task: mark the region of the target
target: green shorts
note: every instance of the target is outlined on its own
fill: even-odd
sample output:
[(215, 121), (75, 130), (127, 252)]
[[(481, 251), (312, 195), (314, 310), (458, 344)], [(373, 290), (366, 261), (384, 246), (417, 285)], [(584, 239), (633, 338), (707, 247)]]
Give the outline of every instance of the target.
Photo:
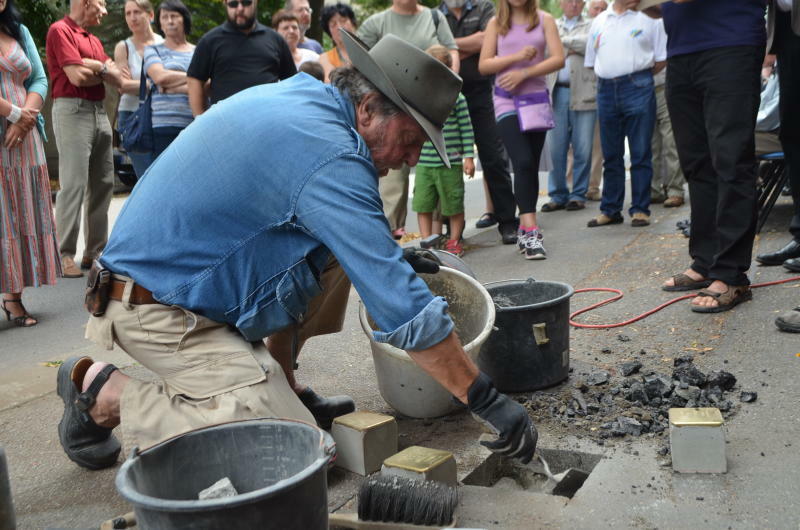
[(415, 212), (422, 213), (432, 213), (436, 208), (440, 203), (441, 215), (448, 216), (464, 213), (464, 194), (463, 165), (455, 164), (449, 169), (443, 166), (431, 167), (418, 165), (416, 169), (414, 193), (412, 207)]

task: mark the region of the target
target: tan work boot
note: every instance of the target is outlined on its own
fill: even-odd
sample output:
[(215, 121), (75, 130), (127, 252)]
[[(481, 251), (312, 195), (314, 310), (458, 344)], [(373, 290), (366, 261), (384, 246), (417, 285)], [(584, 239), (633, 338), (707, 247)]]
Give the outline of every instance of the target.
[(83, 272), (79, 269), (75, 262), (73, 258), (69, 257), (62, 257), (62, 270), (64, 278), (79, 278), (84, 276)]
[(650, 225), (650, 219), (648, 215), (641, 212), (635, 212), (632, 216), (631, 226), (636, 227), (642, 227)]
[(665, 200), (662, 207), (668, 208), (675, 207), (679, 207), (683, 205), (685, 201), (683, 197), (679, 196), (671, 196)]

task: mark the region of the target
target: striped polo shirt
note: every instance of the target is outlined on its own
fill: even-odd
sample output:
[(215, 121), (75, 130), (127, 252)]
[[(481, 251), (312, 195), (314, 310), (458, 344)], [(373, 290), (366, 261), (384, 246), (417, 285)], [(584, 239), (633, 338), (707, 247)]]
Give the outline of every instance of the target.
[[(460, 164), (465, 157), (474, 157), (474, 134), (465, 97), (459, 93), (456, 103), (443, 128), (443, 132), (447, 153), (451, 164)], [(430, 141), (426, 141), (422, 148), (418, 165), (430, 167), (439, 167), (444, 166), (433, 145)]]

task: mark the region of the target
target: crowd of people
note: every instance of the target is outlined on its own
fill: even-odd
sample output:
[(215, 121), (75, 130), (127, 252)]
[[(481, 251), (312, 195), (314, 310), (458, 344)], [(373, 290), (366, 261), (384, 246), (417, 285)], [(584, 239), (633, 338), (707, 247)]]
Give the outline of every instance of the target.
[[(307, 338), (340, 331), (352, 282), (376, 323), (375, 339), (408, 351), (412, 359), (490, 427), (498, 439), (482, 443), (497, 453), (527, 462), (533, 455), (538, 435), (523, 407), (499, 392), (463, 351), (443, 298), (432, 295), (416, 272), (436, 273), (438, 265), (394, 243), (405, 234), (410, 168), (417, 166), (413, 203), (424, 236), (449, 219), (448, 252), (463, 254), (464, 177), (475, 174), (475, 147), (484, 172), (487, 212), (478, 223), (497, 226), (502, 240), (530, 260), (547, 258), (538, 212), (585, 209), (588, 200), (600, 199), (599, 214), (588, 223), (591, 228), (624, 223), (626, 141), (630, 158), (632, 226), (648, 226), (653, 202), (682, 206), (686, 178), (691, 209), (690, 266), (661, 286), (666, 291), (699, 290), (691, 310), (704, 313), (723, 312), (751, 298), (748, 276), (756, 225), (756, 127), (765, 51), (774, 49), (778, 66), (780, 135), (795, 204), (791, 244), (756, 259), (792, 268), (800, 257), (800, 176), (792, 95), (800, 61), (800, 0), (675, 0), (639, 12), (639, 0), (561, 0), (563, 15), (557, 19), (530, 0), (445, 0), (436, 10), (403, 0), (359, 23), (351, 7), (340, 3), (323, 8), (321, 24), (335, 46), (327, 52), (306, 34), (313, 13), (306, 0), (288, 0), (269, 28), (257, 21), (257, 0), (225, 0), (227, 20), (193, 44), (187, 41), (193, 17), (181, 0), (163, 0), (156, 11), (149, 0), (128, 0), (123, 9), (132, 36), (116, 45), (113, 61), (90, 30), (106, 15), (105, 0), (71, 0), (69, 14), (52, 25), (45, 40), (61, 186), (53, 216), (43, 146), (41, 110), (49, 86), (36, 47), (11, 0), (0, 0), (0, 115), (3, 126), (0, 234), (2, 307), (8, 319), (25, 328), (38, 322), (22, 305), (22, 290), (89, 273), (87, 337), (108, 348), (118, 346), (161, 378), (155, 383), (139, 381), (88, 357), (68, 359), (58, 370), (58, 392), (66, 407), (58, 430), (63, 449), (74, 462), (94, 470), (115, 464), (121, 446), (111, 430), (121, 423), (126, 444), (148, 446), (190, 429), (239, 418), (281, 416), (329, 426), (334, 417), (355, 409), (348, 396), (322, 397), (295, 379), (296, 360)], [(111, 124), (103, 106), (106, 83), (121, 92), (121, 123), (134, 118), (142, 86), (152, 92), (153, 151), (132, 157), (140, 180), (108, 239), (108, 211), (113, 185)], [(538, 209), (539, 175), (545, 146), (550, 147), (549, 201)], [(781, 330), (800, 332), (800, 308), (778, 317)], [(83, 209), (86, 244), (80, 263), (74, 261)], [(603, 167), (602, 192), (593, 173), (599, 159)]]
[[(14, 204), (11, 212), (34, 208), (41, 220), (29, 226), (37, 232), (29, 251), (9, 252), (3, 271), (4, 311), (20, 325), (36, 324), (20, 301), (23, 287), (54, 283), (56, 277), (80, 278), (104, 249), (108, 230), (107, 212), (112, 190), (111, 126), (103, 108), (106, 83), (120, 91), (118, 131), (135, 117), (142, 81), (152, 92), (153, 150), (129, 153), (138, 178), (192, 120), (214, 104), (252, 86), (284, 80), (302, 70), (329, 83), (332, 71), (350, 63), (339, 29), (355, 32), (369, 48), (390, 33), (423, 50), (439, 48), (438, 56), (464, 79), (459, 107), (460, 133), (452, 154), (464, 163), (437, 173), (429, 156), (423, 156), (414, 193), (422, 235), (447, 231), (444, 247), (462, 256), (463, 183), (457, 183), (454, 171), (474, 175), (473, 147), (460, 147), (466, 122), (484, 175), (486, 213), (476, 222), (478, 227), (497, 225), (504, 244), (515, 244), (527, 260), (547, 258), (538, 212), (583, 210), (589, 200), (600, 200), (599, 213), (588, 224), (589, 228), (623, 223), (627, 154), (629, 158), (631, 226), (649, 226), (652, 203), (678, 208), (684, 204), (686, 176), (698, 202), (713, 198), (719, 208), (692, 208), (691, 267), (666, 283), (664, 289), (709, 288), (698, 297), (697, 310), (728, 308), (751, 297), (746, 278), (754, 234), (748, 211), (754, 211), (754, 161), (751, 148), (758, 76), (751, 72), (725, 86), (749, 87), (749, 99), (730, 97), (739, 107), (736, 135), (717, 149), (711, 125), (687, 119), (686, 108), (701, 116), (713, 107), (702, 87), (677, 85), (685, 71), (675, 72), (690, 54), (721, 55), (737, 51), (773, 68), (776, 55), (763, 59), (762, 48), (767, 42), (763, 0), (749, 0), (731, 12), (729, 29), (711, 28), (716, 40), (698, 39), (715, 0), (679, 0), (649, 12), (637, 11), (638, 0), (560, 0), (563, 15), (556, 19), (530, 1), (448, 0), (431, 10), (412, 0), (393, 0), (391, 7), (359, 23), (351, 6), (341, 3), (325, 5), (319, 17), (334, 46), (328, 50), (306, 35), (313, 14), (307, 0), (289, 0), (272, 18), (272, 29), (256, 21), (257, 0), (226, 0), (227, 22), (206, 33), (196, 46), (188, 41), (192, 14), (180, 0), (163, 0), (156, 10), (150, 0), (127, 0), (123, 12), (132, 36), (116, 44), (112, 61), (90, 29), (106, 15), (104, 0), (72, 0), (69, 15), (51, 26), (46, 43), (61, 187), (54, 220), (49, 220), (46, 183), (27, 187), (23, 195), (30, 204)], [(38, 110), (47, 93), (47, 81), (33, 43), (11, 0), (3, 11), (8, 35), (31, 64), (24, 98), (18, 101), (22, 114), (8, 130), (24, 129), (19, 139), (34, 142), (18, 167), (44, 167), (39, 146), (44, 132)], [(770, 0), (770, 46), (779, 53), (780, 84), (793, 83), (794, 38), (792, 0)], [(405, 235), (410, 168), (403, 166), (380, 180), (381, 199), (394, 238)], [(793, 240), (783, 249), (756, 257), (762, 264), (795, 267), (800, 255), (795, 219), (792, 224)], [(548, 201), (538, 209), (540, 168), (549, 166)], [(86, 250), (78, 265), (75, 255), (82, 208), (85, 221)], [(791, 143), (793, 127), (774, 127), (772, 149), (781, 150), (775, 138)], [(690, 30), (673, 21), (695, 15)], [(771, 92), (777, 110), (777, 74)], [(780, 97), (782, 116), (790, 105)], [(710, 67), (723, 64), (715, 55)]]

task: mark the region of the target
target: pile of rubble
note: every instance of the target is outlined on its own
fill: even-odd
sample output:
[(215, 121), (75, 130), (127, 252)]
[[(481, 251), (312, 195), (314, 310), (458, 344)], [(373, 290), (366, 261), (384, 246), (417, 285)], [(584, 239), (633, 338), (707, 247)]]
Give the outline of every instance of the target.
[[(662, 434), (668, 427), (668, 412), (669, 408), (694, 407), (717, 407), (726, 418), (736, 411), (734, 406), (736, 379), (730, 372), (716, 371), (705, 374), (695, 366), (691, 354), (674, 359), (674, 368), (671, 375), (654, 372), (641, 375), (642, 363), (633, 361), (620, 364), (618, 370), (619, 378), (606, 371), (594, 371), (579, 379), (571, 386), (566, 385), (558, 392), (535, 392), (529, 396), (519, 396), (517, 400), (529, 409), (535, 422), (545, 422), (554, 419), (574, 428), (580, 433), (600, 440), (628, 435), (639, 436), (647, 433)], [(757, 393), (741, 391), (739, 395), (739, 401), (748, 403), (757, 400)]]

